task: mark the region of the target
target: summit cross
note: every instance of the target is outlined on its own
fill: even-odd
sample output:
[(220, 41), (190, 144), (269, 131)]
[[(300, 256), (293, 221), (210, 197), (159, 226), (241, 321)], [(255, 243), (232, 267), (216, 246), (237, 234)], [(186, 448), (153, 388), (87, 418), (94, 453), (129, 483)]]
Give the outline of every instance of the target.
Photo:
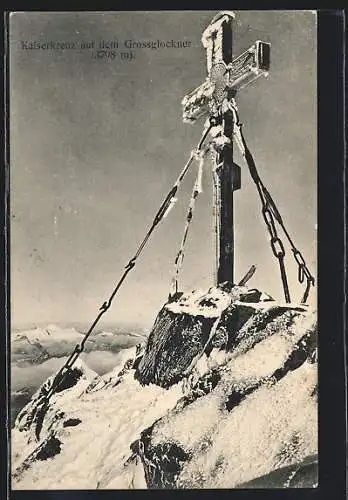
[(217, 285), (226, 282), (234, 285), (234, 223), (233, 192), (241, 187), (241, 180), (240, 167), (233, 162), (233, 153), (234, 115), (230, 105), (233, 101), (237, 91), (244, 87), (263, 75), (267, 77), (270, 63), (270, 44), (258, 40), (247, 50), (236, 58), (233, 58), (233, 30), (232, 26), (235, 15), (232, 11), (223, 11), (216, 15), (204, 31), (202, 37), (202, 44), (206, 50), (208, 75), (204, 83), (185, 96), (182, 101), (184, 122), (194, 122), (201, 117), (208, 117), (210, 125), (221, 128), (223, 139), (220, 143), (220, 147), (216, 148), (216, 166), (217, 190), (216, 197), (218, 205), (216, 249), (217, 257)]

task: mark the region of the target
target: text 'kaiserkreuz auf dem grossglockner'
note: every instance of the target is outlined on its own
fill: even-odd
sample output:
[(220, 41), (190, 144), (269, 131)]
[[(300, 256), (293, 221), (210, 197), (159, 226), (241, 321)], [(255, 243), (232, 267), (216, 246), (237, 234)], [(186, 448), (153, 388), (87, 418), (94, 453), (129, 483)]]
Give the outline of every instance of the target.
[(192, 41), (188, 40), (158, 40), (141, 40), (127, 39), (121, 42), (117, 40), (101, 40), (97, 42), (93, 40), (77, 42), (69, 41), (60, 41), (46, 40), (42, 41), (38, 40), (21, 40), (21, 48), (24, 50), (71, 50), (84, 48), (115, 49), (121, 48), (132, 49), (153, 49), (176, 48), (188, 48), (192, 46)]

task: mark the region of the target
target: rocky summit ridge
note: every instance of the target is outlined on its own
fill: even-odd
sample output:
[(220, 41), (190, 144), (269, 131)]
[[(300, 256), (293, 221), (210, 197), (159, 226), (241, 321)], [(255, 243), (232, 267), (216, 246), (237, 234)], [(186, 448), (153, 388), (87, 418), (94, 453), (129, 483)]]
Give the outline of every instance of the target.
[(303, 305), (278, 303), (259, 291), (237, 286), (231, 289), (213, 287), (204, 293), (198, 291), (174, 296), (163, 306), (145, 343), (123, 351), (119, 365), (106, 375), (99, 376), (79, 360), (63, 383), (48, 401), (45, 397), (52, 382), (52, 376), (41, 386), (17, 417), (12, 434), (12, 489), (153, 489), (202, 488), (315, 487), (317, 483), (317, 327), (316, 312)]

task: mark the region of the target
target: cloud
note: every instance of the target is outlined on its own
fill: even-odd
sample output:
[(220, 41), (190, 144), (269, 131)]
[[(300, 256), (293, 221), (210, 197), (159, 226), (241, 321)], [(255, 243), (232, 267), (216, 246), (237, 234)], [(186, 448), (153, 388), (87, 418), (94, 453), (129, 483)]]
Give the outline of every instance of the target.
[(117, 364), (120, 358), (120, 353), (113, 353), (109, 351), (94, 351), (85, 355), (84, 360), (89, 367), (93, 370), (100, 375), (102, 375), (112, 370)]
[(40, 364), (35, 364), (20, 366), (15, 363), (11, 363), (11, 392), (18, 391), (27, 388), (35, 391), (45, 380), (62, 366), (63, 362), (63, 358), (52, 358)]

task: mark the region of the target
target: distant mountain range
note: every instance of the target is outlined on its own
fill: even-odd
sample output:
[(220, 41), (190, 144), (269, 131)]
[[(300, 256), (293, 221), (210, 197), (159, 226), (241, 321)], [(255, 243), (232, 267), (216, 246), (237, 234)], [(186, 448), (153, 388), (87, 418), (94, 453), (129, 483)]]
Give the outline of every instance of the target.
[[(76, 345), (83, 340), (84, 334), (73, 327), (63, 329), (52, 324), (45, 327), (38, 327), (28, 330), (12, 332), (11, 341), (11, 361), (19, 364), (28, 363), (36, 364), (41, 363), (53, 357), (57, 358), (69, 355)], [(85, 345), (85, 352), (89, 352), (97, 350), (106, 351), (110, 351), (116, 353), (123, 349), (134, 346), (139, 340), (144, 338), (144, 334), (127, 332), (122, 333), (118, 332), (107, 332), (103, 331), (98, 333), (92, 333)]]

